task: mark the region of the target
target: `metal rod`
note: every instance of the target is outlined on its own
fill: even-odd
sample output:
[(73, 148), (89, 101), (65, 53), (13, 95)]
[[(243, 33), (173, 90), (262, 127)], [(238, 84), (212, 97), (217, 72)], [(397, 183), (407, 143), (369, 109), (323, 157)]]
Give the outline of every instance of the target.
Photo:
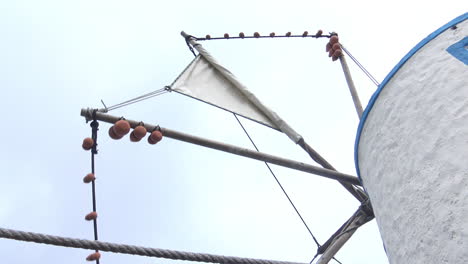
[[(161, 131), (164, 136), (170, 138), (198, 145), (226, 152), (233, 154), (250, 158), (301, 171), (348, 183), (361, 186), (359, 179), (355, 176), (350, 175), (327, 169), (322, 168), (296, 161), (282, 158), (268, 154), (247, 149), (195, 136), (161, 127), (145, 123), (145, 127), (149, 132), (157, 128)], [(115, 123), (122, 118), (99, 112), (96, 112), (95, 117), (98, 120), (109, 123)], [(93, 109), (88, 108), (81, 110), (81, 116), (85, 117), (87, 120), (91, 120)], [(126, 119), (130, 124), (133, 129), (142, 122)]]
[(344, 56), (340, 56), (339, 59), (349, 88), (355, 107), (357, 113), (360, 120), (363, 113), (363, 108), (361, 103), (357, 92), (353, 81), (347, 64)]

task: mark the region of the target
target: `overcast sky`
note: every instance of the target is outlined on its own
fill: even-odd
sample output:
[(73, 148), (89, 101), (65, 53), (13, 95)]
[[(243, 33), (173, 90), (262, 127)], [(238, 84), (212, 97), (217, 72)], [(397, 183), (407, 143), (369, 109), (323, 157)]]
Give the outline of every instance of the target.
[[(87, 239), (93, 239), (92, 223), (83, 219), (91, 210), (91, 186), (82, 183), (82, 179), (90, 170), (90, 154), (81, 149), (82, 139), (90, 135), (90, 127), (79, 114), (82, 107), (101, 107), (100, 99), (111, 105), (169, 85), (193, 58), (180, 34), (181, 29), (195, 36), (261, 32), (283, 34), (288, 31), (299, 34), (306, 30), (313, 34), (319, 29), (338, 32), (343, 45), (380, 81), (408, 51), (427, 35), (467, 10), (467, 1), (207, 1), (3, 1), (0, 5), (0, 85), (3, 99), (0, 107), (4, 124), (0, 136), (3, 140), (0, 152), (0, 227)], [(99, 153), (96, 158), (96, 177), (99, 237), (104, 241), (180, 250), (247, 257), (303, 262), (309, 262), (316, 252), (315, 244), (264, 165), (259, 162), (168, 139), (152, 147), (145, 142), (131, 143), (127, 137), (117, 142), (106, 136), (110, 125), (100, 122)], [(325, 52), (326, 39), (270, 39), (209, 41), (201, 43), (264, 102), (286, 120), (323, 156), (340, 171), (355, 175), (353, 148), (358, 121), (340, 65), (330, 60)], [(251, 149), (250, 143), (231, 114), (177, 94), (166, 94), (119, 110), (111, 113)], [(313, 175), (273, 166), (275, 172), (320, 243), (324, 243), (360, 205), (339, 183)], [(4, 263), (82, 263), (91, 251), (50, 246), (0, 239), (0, 255)], [(343, 263), (387, 263), (377, 225), (374, 220), (360, 229), (336, 256)], [(309, 157), (284, 135), (249, 121), (242, 120), (261, 151), (313, 164)], [(170, 263), (175, 261), (108, 253), (103, 253), (102, 263)], [(348, 60), (364, 106), (376, 87)]]

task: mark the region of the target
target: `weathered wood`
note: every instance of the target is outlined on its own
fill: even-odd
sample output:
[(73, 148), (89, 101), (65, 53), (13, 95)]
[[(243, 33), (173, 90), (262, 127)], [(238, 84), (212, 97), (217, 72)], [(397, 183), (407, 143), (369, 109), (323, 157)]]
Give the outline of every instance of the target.
[(346, 60), (344, 56), (340, 56), (339, 58), (346, 80), (347, 84), (349, 88), (353, 101), (355, 108), (359, 118), (360, 120), (363, 113), (363, 108), (361, 103), (356, 89), (349, 70)]
[[(312, 159), (323, 167), (323, 168), (336, 171), (336, 169), (326, 160), (316, 151), (311, 147), (302, 139), (297, 143), (309, 154), (309, 155)], [(348, 183), (340, 182), (346, 190), (348, 190), (358, 201), (362, 203), (369, 199), (368, 198), (367, 194), (362, 190)]]
[[(146, 123), (143, 124), (149, 132), (157, 128), (161, 131), (164, 136), (170, 138), (198, 145), (250, 158), (293, 169), (301, 171), (344, 182), (360, 186), (361, 184), (357, 177), (331, 170), (322, 168), (296, 161), (282, 158), (268, 154), (215, 141), (172, 130), (153, 125)], [(95, 111), (94, 119), (109, 123), (114, 123), (121, 119), (121, 117), (111, 115), (97, 111)], [(92, 120), (94, 109), (81, 109), (81, 116), (85, 117), (88, 120)], [(126, 119), (131, 124), (129, 125), (133, 128), (141, 124), (142, 122)]]
[[(364, 211), (360, 207), (358, 211), (349, 219), (345, 226), (341, 228), (341, 232), (337, 235), (334, 234), (332, 241), (327, 241), (329, 245), (321, 257), (317, 262), (317, 264), (327, 264), (335, 255), (341, 248), (351, 237), (358, 228), (369, 221), (374, 218), (372, 212), (368, 212)], [(363, 108), (353, 81), (347, 64), (344, 56), (340, 56), (339, 58), (346, 80), (348, 87), (350, 91), (357, 114), (359, 119), (361, 119), (363, 112)], [(364, 195), (366, 201), (368, 198), (367, 194)], [(349, 191), (349, 186), (344, 185)], [(372, 209), (369, 205), (369, 210), (373, 210)]]
[(338, 234), (334, 234), (331, 242), (326, 241), (329, 244), (316, 264), (327, 264), (336, 254), (342, 247), (351, 237), (359, 227), (370, 221), (374, 217), (368, 215), (369, 213), (364, 210), (362, 205), (353, 215), (339, 230)]

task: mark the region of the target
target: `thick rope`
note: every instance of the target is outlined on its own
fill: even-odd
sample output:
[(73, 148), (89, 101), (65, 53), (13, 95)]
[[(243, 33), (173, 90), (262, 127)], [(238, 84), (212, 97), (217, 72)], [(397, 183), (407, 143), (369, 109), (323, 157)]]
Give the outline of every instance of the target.
[(2, 238), (53, 245), (67, 247), (86, 249), (90, 249), (110, 252), (127, 254), (178, 260), (182, 260), (213, 263), (232, 264), (304, 264), (302, 263), (281, 261), (258, 259), (234, 257), (201, 253), (196, 253), (172, 250), (160, 249), (113, 243), (80, 239), (69, 238), (29, 232), (0, 228), (0, 237)]

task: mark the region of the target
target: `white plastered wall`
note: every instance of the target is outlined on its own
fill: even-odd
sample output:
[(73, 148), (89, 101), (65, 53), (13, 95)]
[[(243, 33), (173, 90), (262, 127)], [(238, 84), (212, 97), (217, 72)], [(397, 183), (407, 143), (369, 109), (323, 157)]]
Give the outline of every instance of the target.
[(358, 159), (361, 178), (371, 200), (390, 263), (395, 264), (418, 263), (468, 263), (468, 66), (447, 52), (447, 48), (468, 35), (468, 20), (457, 24), (457, 29), (449, 28), (421, 48), (402, 66), (381, 91), (363, 126), (358, 147)]

